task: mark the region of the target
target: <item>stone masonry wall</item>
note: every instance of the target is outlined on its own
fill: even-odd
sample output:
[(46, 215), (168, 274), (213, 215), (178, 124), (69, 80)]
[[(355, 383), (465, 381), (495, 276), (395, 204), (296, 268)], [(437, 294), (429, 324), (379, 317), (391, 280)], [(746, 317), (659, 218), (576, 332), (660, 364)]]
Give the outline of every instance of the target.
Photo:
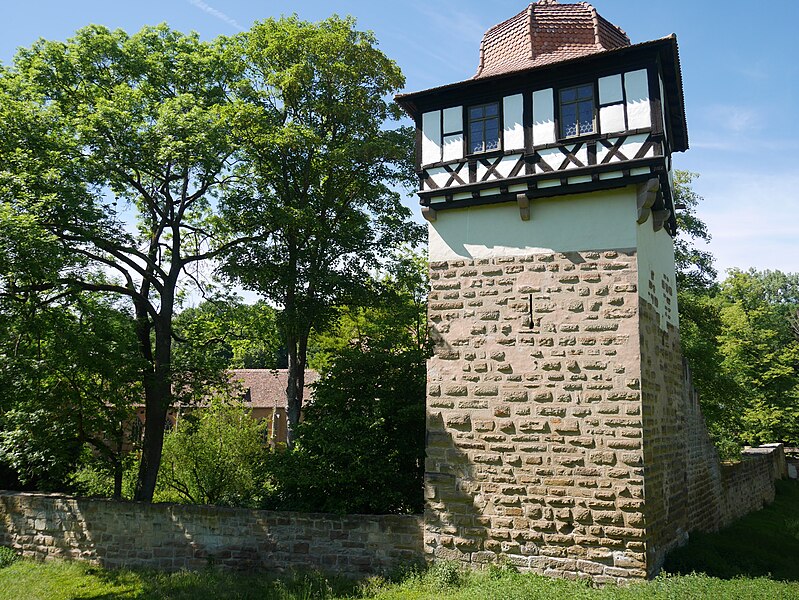
[[(587, 575), (600, 582), (646, 577), (644, 493), (636, 255), (625, 250), (524, 256), (432, 263), (429, 315), (437, 345), (428, 373), (425, 550), (430, 556), (480, 566), (501, 556), (521, 569), (568, 577)], [(531, 297), (533, 305), (532, 328), (528, 314)]]
[(684, 437), (688, 486), (686, 497), (686, 531), (715, 532), (749, 513), (761, 509), (765, 505), (773, 501), (775, 494), (775, 480), (786, 477), (787, 471), (783, 444), (768, 444), (759, 447), (745, 449), (742, 453), (740, 462), (722, 465), (714, 445), (710, 439), (700, 407), (698, 395), (692, 384), (690, 369), (683, 365), (685, 426)]
[(27, 557), (44, 560), (53, 558), (80, 559), (107, 567), (144, 567), (164, 570), (201, 569), (211, 565), (232, 569), (284, 570), (294, 568), (309, 568), (351, 576), (386, 572), (401, 566), (422, 561), (422, 516), (333, 515), (262, 511), (204, 506), (153, 504), (77, 498), (53, 494), (0, 492), (0, 545), (12, 547)]
[(781, 446), (752, 450), (739, 465), (722, 465), (708, 435), (688, 370), (683, 368), (678, 329), (659, 316), (657, 300), (675, 294), (667, 275), (651, 273), (639, 280), (648, 287), (639, 291), (636, 252), (619, 250), (432, 262), (429, 317), (437, 349), (428, 366), (425, 552), (429, 558), (458, 561), (476, 568), (503, 559), (523, 570), (565, 577), (589, 577), (599, 583), (651, 576), (658, 572), (668, 551), (687, 540), (690, 530), (714, 531), (774, 498), (774, 481), (785, 469)]
[[(783, 445), (775, 444), (745, 451), (739, 464), (722, 465), (707, 430), (697, 394), (691, 383), (690, 371), (683, 362), (678, 329), (669, 324), (664, 330), (656, 308), (650, 301), (640, 299), (639, 306), (642, 382), (642, 399), (645, 481), (645, 517), (647, 533), (647, 571), (651, 577), (658, 572), (669, 550), (686, 541), (690, 531), (715, 531), (773, 500), (775, 492), (774, 480), (785, 475)], [(669, 286), (665, 279), (658, 282), (653, 274), (649, 278), (649, 286)]]
[[(649, 575), (653, 576), (661, 567), (667, 551), (687, 540), (687, 493), (689, 488), (687, 456), (690, 451), (689, 434), (699, 435), (698, 427), (693, 431), (686, 425), (690, 416), (684, 405), (684, 386), (679, 331), (670, 324), (664, 331), (655, 306), (642, 298), (639, 302), (640, 338), (642, 361), (642, 410), (644, 417), (644, 444), (646, 520), (648, 536), (647, 551), (647, 564)], [(702, 455), (693, 457), (704, 466), (719, 465), (716, 457)], [(652, 274), (648, 281), (650, 286), (665, 285)]]

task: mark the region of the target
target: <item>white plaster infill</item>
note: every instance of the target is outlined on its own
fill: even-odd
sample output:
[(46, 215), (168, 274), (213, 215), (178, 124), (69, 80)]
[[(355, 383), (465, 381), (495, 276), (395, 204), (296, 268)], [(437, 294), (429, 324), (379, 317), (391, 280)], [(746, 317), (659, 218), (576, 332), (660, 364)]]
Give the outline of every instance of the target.
[[(640, 296), (650, 302), (658, 313), (661, 329), (666, 331), (669, 324), (679, 328), (679, 322), (676, 291), (676, 277), (673, 240), (664, 228), (654, 232), (651, 215), (645, 222), (637, 226), (638, 272), (639, 279), (638, 286)], [(671, 291), (663, 288), (664, 282), (668, 285)]]
[(636, 186), (628, 186), (624, 188), (581, 194), (535, 199), (530, 202), (531, 219), (524, 222), (520, 217), (518, 205), (514, 202), (440, 211), (435, 222), (428, 225), (430, 261), (491, 258), (502, 256), (519, 256), (539, 253), (631, 249), (637, 247), (636, 215)]

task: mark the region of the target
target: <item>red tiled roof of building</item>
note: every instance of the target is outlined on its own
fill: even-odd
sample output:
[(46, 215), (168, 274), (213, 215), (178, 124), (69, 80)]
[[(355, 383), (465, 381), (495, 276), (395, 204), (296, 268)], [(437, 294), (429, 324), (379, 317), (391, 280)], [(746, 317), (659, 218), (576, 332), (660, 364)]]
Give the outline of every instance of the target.
[[(244, 394), (249, 390), (249, 400), (247, 404), (253, 408), (287, 408), (287, 398), (286, 391), (288, 379), (288, 369), (271, 370), (267, 369), (236, 369), (231, 371), (231, 381), (240, 383)], [(319, 374), (313, 370), (305, 370), (305, 386), (304, 403), (310, 399), (311, 395), (310, 385), (319, 380)]]
[(484, 34), (480, 49), (480, 62), (473, 80), (546, 65), (631, 45), (629, 38), (623, 31), (600, 16), (594, 7), (586, 2), (574, 4), (561, 4), (554, 0), (538, 0), (513, 17), (491, 28)]

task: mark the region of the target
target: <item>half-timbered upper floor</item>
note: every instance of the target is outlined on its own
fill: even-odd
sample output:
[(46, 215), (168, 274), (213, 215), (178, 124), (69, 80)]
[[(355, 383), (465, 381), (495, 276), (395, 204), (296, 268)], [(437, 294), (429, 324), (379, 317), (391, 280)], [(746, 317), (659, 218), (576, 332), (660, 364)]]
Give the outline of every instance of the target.
[[(534, 8), (532, 4), (526, 11), (488, 31), (481, 50), (481, 63), (476, 76), (467, 81), (397, 97), (397, 101), (415, 120), (417, 131), (416, 165), (420, 183), (419, 197), (427, 215), (450, 208), (584, 192), (646, 182), (656, 178), (661, 182), (656, 209), (670, 211), (665, 227), (673, 232), (675, 224), (670, 182), (671, 152), (687, 150), (688, 145), (677, 44), (674, 36), (630, 46), (624, 33), (605, 21), (593, 19), (595, 45), (587, 43), (582, 50), (572, 42), (581, 40), (572, 30), (567, 45), (546, 41), (549, 54), (536, 57), (535, 50), (507, 42), (508, 35), (529, 35), (536, 44)], [(512, 52), (521, 52), (525, 60), (516, 60)], [(544, 10), (553, 11), (552, 3), (545, 3)], [(512, 49), (502, 53), (502, 43)], [(560, 8), (588, 5), (573, 5), (556, 5)]]

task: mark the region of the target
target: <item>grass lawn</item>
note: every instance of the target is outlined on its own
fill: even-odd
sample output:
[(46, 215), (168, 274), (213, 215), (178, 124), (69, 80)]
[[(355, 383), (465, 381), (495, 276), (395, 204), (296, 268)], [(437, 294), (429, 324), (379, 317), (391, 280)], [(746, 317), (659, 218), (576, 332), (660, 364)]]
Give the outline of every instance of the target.
[(305, 574), (277, 578), (261, 574), (245, 574), (210, 571), (167, 574), (144, 571), (109, 571), (79, 563), (19, 561), (0, 569), (0, 600), (133, 599), (137, 600), (308, 599), (375, 598), (379, 600), (421, 599), (464, 600), (564, 599), (607, 600), (661, 599), (678, 600), (701, 598), (726, 599), (799, 600), (799, 482), (779, 482), (776, 502), (764, 510), (746, 517), (720, 533), (709, 535), (693, 535), (690, 544), (669, 556), (666, 569), (686, 574), (660, 577), (653, 581), (618, 587), (591, 588), (587, 583), (552, 579), (495, 568), (483, 573), (463, 573), (450, 564), (437, 565), (424, 573), (409, 573), (393, 582), (380, 578), (372, 578), (359, 582), (331, 579), (319, 575)]
[(722, 531), (714, 534), (692, 534), (688, 545), (671, 553), (667, 559), (665, 569), (672, 573), (703, 572), (719, 578), (746, 577), (770, 577), (777, 580), (799, 581), (799, 482), (792, 480), (777, 481), (777, 494), (773, 504), (760, 511), (746, 516)]

